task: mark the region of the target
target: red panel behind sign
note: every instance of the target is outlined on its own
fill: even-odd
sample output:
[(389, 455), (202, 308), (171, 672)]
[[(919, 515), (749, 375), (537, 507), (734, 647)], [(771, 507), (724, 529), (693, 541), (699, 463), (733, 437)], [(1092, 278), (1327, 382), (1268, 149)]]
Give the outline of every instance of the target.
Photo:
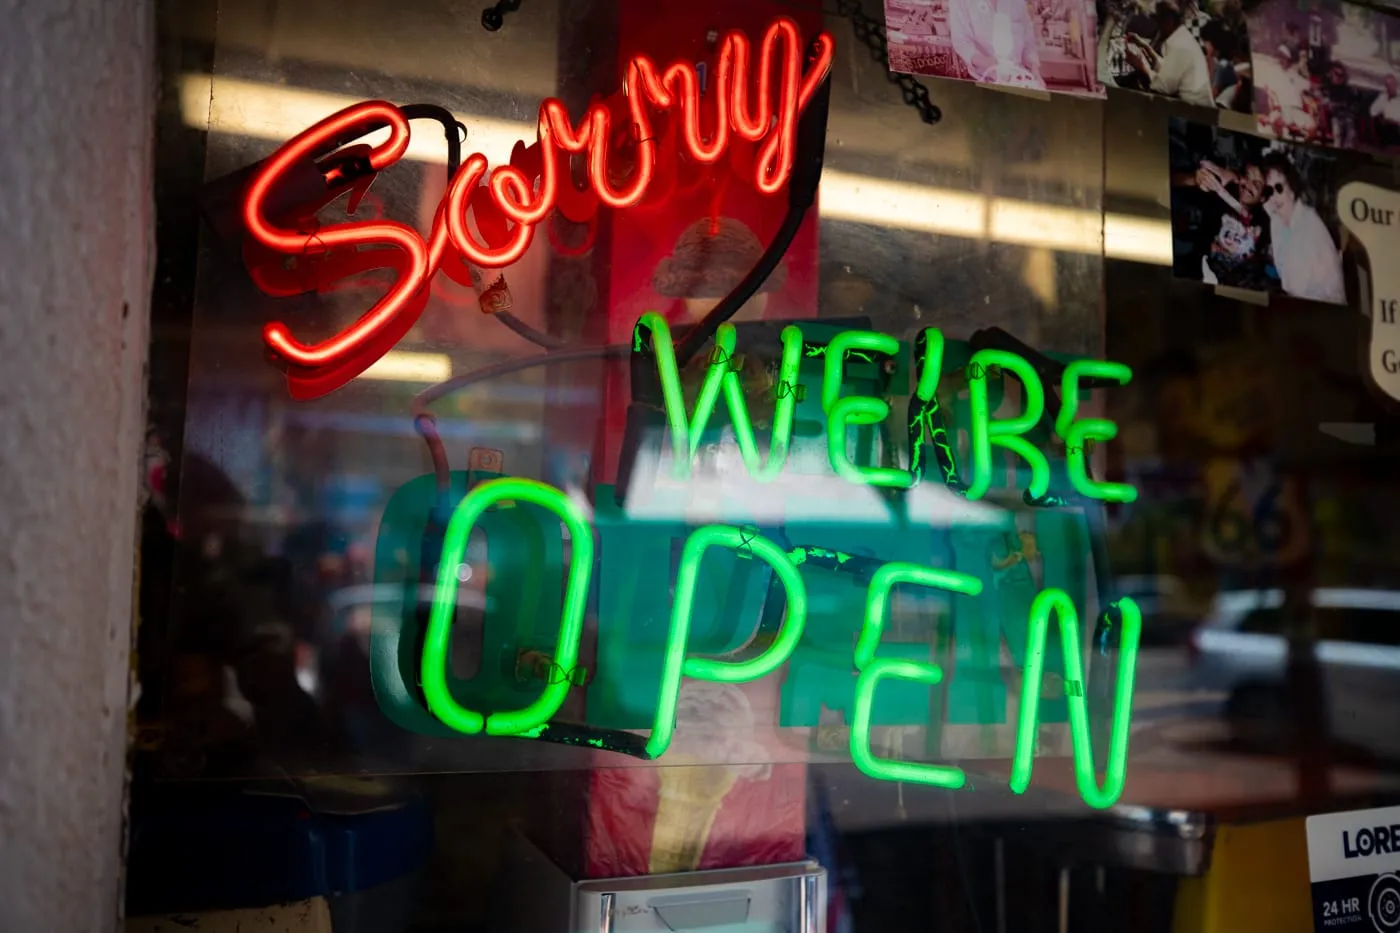
[[(634, 323), (646, 310), (660, 311), (674, 326), (696, 321), (732, 289), (754, 265), (781, 224), (787, 209), (786, 188), (770, 196), (754, 188), (752, 168), (756, 145), (734, 137), (726, 156), (711, 166), (688, 160), (659, 165), (653, 190), (670, 192), (608, 218), (611, 228), (603, 260), (609, 301), (608, 338), (615, 342), (629, 340)], [(808, 41), (823, 29), (822, 16), (771, 2), (694, 3), (683, 0), (623, 3), (619, 15), (618, 67), (643, 51), (657, 61), (692, 61), (701, 75), (704, 120), (713, 120), (713, 95), (703, 91), (714, 84), (714, 68), (723, 34), (735, 28), (757, 38), (777, 16), (791, 17)], [(817, 295), (817, 211), (812, 209), (775, 273), (732, 320), (783, 320), (816, 316)], [(594, 481), (610, 483), (615, 478), (627, 403), (625, 366), (610, 367), (605, 390), (606, 425), (594, 463)], [(677, 132), (679, 121), (671, 121), (664, 132)]]
[[(734, 726), (758, 747), (720, 757), (731, 763), (601, 770), (591, 774), (585, 862), (588, 877), (604, 877), (785, 862), (803, 857), (806, 766), (801, 764), (743, 764), (770, 761), (777, 752), (776, 677), (751, 684), (722, 688), (742, 695), (734, 715), (749, 725), (746, 731), (712, 710), (696, 714), (711, 728)], [(634, 324), (644, 311), (657, 310), (676, 326), (697, 321), (740, 281), (759, 258), (784, 219), (788, 205), (786, 189), (767, 196), (752, 186), (754, 145), (733, 138), (730, 156), (709, 167), (691, 162), (659, 170), (655, 185), (671, 193), (605, 219), (611, 234), (600, 241), (597, 271), (608, 299), (608, 339), (628, 342)], [(822, 30), (822, 16), (770, 2), (743, 0), (697, 3), (689, 0), (622, 3), (616, 56), (620, 65), (643, 50), (657, 61), (695, 61), (705, 83), (712, 83), (719, 38), (733, 28), (757, 37), (776, 16), (793, 17), (807, 40)], [(817, 300), (817, 211), (812, 209), (773, 276), (732, 320), (771, 320), (815, 317)], [(625, 364), (607, 369), (604, 405), (606, 421), (594, 459), (594, 481), (611, 484), (615, 476), (629, 398)]]

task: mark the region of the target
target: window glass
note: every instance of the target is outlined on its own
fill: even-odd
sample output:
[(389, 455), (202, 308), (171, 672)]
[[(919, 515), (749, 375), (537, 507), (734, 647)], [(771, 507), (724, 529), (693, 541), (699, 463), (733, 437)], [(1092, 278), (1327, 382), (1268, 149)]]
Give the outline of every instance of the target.
[[(201, 0), (163, 6), (157, 275), (128, 914), (161, 918), (308, 901), (339, 931), (614, 929), (801, 929), (854, 930), (1286, 930), (1310, 909), (1304, 818), (1400, 800), (1391, 677), (1335, 644), (1400, 645), (1390, 594), (1400, 566), (1394, 410), (1365, 360), (1381, 258), (1331, 220), (1339, 181), (1395, 186), (1392, 161), (1319, 155), (1306, 177), (1347, 303), (1307, 300), (1269, 289), (1281, 273), (1261, 251), (1237, 266), (1258, 288), (1201, 280), (1233, 265), (1214, 232), (1229, 205), (1199, 182), (1200, 146), (1223, 145), (1236, 201), (1265, 138), (1250, 115), (1152, 96), (1126, 49), (1149, 45), (1169, 7), (1029, 3), (986, 18), (1036, 42), (1045, 86), (994, 88), (959, 79), (947, 4), (922, 0), (566, 3)], [(1314, 63), (1330, 41), (1367, 61), (1351, 92), (1373, 98), (1392, 55), (1365, 19), (1327, 9), (1266, 40)], [(1250, 40), (1207, 28), (1215, 67), (1202, 80), (1244, 75)], [(1173, 47), (1189, 53), (1213, 4), (1197, 4)], [(335, 113), (313, 160), (288, 144)], [(889, 72), (889, 44), (918, 53), (901, 61), (944, 77)], [(766, 41), (771, 114), (756, 103)], [(1116, 80), (1102, 98), (1088, 89), (1097, 63)], [(722, 93), (748, 63), (749, 99)]]

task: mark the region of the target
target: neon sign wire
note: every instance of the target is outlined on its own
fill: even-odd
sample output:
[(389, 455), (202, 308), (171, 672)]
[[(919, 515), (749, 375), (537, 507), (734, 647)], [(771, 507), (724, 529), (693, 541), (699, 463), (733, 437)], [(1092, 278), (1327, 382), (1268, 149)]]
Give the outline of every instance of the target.
[[(394, 165), (406, 152), (411, 132), (405, 111), (385, 101), (368, 101), (348, 107), (296, 135), (265, 160), (248, 185), (242, 201), (242, 220), (249, 237), (244, 259), (260, 288), (276, 296), (308, 291), (305, 271), (291, 277), (277, 274), (286, 256), (312, 260), (320, 286), (374, 268), (392, 268), (397, 279), (368, 311), (334, 336), (315, 343), (301, 342), (281, 320), (264, 326), (264, 344), (287, 373), (292, 396), (309, 399), (336, 389), (368, 367), (403, 337), (426, 306), (429, 280), (440, 270), (459, 281), (470, 282), (468, 265), (497, 270), (522, 257), (540, 223), (556, 212), (573, 222), (589, 223), (600, 207), (629, 208), (650, 196), (663, 155), (682, 155), (700, 165), (752, 158), (750, 183), (769, 196), (788, 187), (790, 208), (778, 235), (746, 279), (697, 326), (678, 355), (683, 364), (765, 279), (776, 265), (813, 200), (821, 172), (832, 39), (823, 32), (812, 41), (808, 55), (796, 23), (781, 17), (767, 28), (756, 54), (743, 32), (731, 31), (721, 43), (708, 106), (703, 108), (695, 65), (680, 61), (663, 69), (642, 54), (627, 63), (621, 93), (593, 104), (574, 126), (561, 101), (551, 98), (541, 102), (534, 145), (517, 144), (510, 163), (487, 174), (486, 156), (473, 152), (455, 172), (426, 240), (412, 227), (393, 220), (363, 220), (322, 226), (314, 216), (320, 208), (349, 190), (351, 213), (377, 173)], [(309, 166), (323, 178), (324, 191), (308, 203), (276, 209), (307, 176)], [(569, 182), (568, 163), (575, 155), (585, 158), (589, 185), (581, 190)], [(376, 146), (346, 145), (372, 130), (388, 128), (388, 139)], [(615, 182), (618, 155), (626, 152), (634, 163), (624, 179)]]

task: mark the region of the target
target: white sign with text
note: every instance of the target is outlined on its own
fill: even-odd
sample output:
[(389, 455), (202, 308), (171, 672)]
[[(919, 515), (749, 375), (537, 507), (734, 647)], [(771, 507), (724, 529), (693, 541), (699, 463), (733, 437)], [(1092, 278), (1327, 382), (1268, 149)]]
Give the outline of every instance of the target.
[(1307, 817), (1306, 827), (1315, 931), (1347, 930), (1356, 933), (1400, 933), (1400, 806)]

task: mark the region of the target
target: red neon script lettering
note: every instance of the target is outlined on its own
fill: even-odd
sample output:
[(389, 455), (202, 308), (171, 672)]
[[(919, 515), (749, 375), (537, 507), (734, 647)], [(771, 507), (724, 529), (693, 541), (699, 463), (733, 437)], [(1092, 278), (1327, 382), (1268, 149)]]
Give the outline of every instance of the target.
[[(308, 399), (329, 393), (360, 374), (401, 339), (426, 306), (429, 282), (440, 268), (461, 282), (463, 261), (488, 269), (512, 265), (530, 247), (536, 227), (556, 210), (572, 222), (591, 223), (599, 205), (627, 209), (647, 197), (667, 140), (697, 164), (715, 164), (730, 150), (733, 136), (757, 146), (751, 182), (769, 195), (785, 187), (794, 165), (797, 119), (829, 70), (834, 44), (825, 32), (816, 38), (809, 68), (803, 73), (803, 43), (796, 23), (781, 17), (766, 30), (751, 83), (752, 50), (748, 38), (737, 30), (726, 35), (713, 71), (712, 106), (702, 108), (699, 78), (693, 63), (677, 62), (662, 71), (649, 57), (638, 55), (627, 64), (621, 93), (592, 104), (576, 127), (560, 101), (551, 97), (540, 104), (535, 144), (517, 143), (510, 163), (487, 174), (487, 160), (480, 152), (467, 157), (451, 181), (426, 241), (413, 227), (390, 220), (358, 221), (320, 226), (315, 213), (347, 190), (353, 192), (347, 211), (352, 213), (374, 175), (396, 163), (407, 150), (411, 130), (402, 110), (384, 101), (355, 104), (301, 132), (267, 159), (244, 192), (243, 219), (250, 238), (243, 255), (256, 284), (269, 295), (287, 295), (316, 290), (371, 269), (390, 268), (397, 280), (365, 314), (333, 337), (312, 345), (299, 341), (281, 321), (264, 327), (264, 342), (287, 373), (292, 396)], [(326, 187), (294, 207), (275, 211), (270, 206), (306, 175), (307, 165), (314, 165)], [(574, 155), (585, 157), (589, 187), (580, 191), (570, 180), (569, 161)], [(388, 127), (389, 139), (375, 147), (345, 145), (371, 131)], [(629, 150), (630, 160), (616, 157), (621, 149)]]

